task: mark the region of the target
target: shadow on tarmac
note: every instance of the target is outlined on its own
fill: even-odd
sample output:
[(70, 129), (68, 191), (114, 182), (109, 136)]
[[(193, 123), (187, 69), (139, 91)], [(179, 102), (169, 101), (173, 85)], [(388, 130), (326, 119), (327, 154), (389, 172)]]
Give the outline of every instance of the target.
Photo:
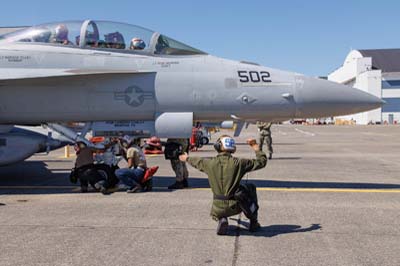
[[(54, 172), (49, 170), (46, 163), (42, 161), (26, 161), (19, 164), (0, 168), (0, 194), (55, 194), (77, 192), (79, 191), (79, 185), (69, 183), (69, 169), (65, 169), (61, 167)], [(400, 184), (359, 183), (325, 182), (286, 181), (251, 179), (246, 182), (254, 183), (258, 188), (294, 188), (331, 189), (400, 189)], [(175, 178), (171, 176), (155, 176), (153, 179), (153, 193), (162, 192), (174, 192), (165, 188), (175, 182)], [(208, 178), (189, 178), (189, 184), (190, 188), (209, 188)]]
[(245, 226), (245, 228), (237, 226), (230, 225), (228, 236), (246, 235), (258, 237), (274, 237), (278, 235), (294, 233), (301, 233), (319, 230), (323, 227), (319, 224), (313, 224), (308, 227), (303, 228), (299, 225), (277, 225), (263, 226), (256, 232), (249, 232), (247, 229), (250, 223), (234, 218), (230, 218), (230, 220), (238, 221), (239, 225)]
[(300, 233), (313, 231), (318, 230), (322, 228), (319, 224), (312, 224), (311, 226), (304, 228), (298, 225), (276, 225), (264, 226), (259, 229), (259, 231), (252, 233), (246, 230), (247, 231), (240, 231), (241, 236), (242, 235), (252, 235), (258, 237), (273, 237), (278, 235), (294, 233)]
[(67, 173), (55, 173), (51, 171), (47, 168), (47, 164), (43, 161), (25, 161), (20, 163), (0, 168), (0, 186), (32, 186), (30, 185), (41, 186), (51, 185), (53, 186), (62, 185), (66, 185), (66, 182), (70, 169), (66, 170)]

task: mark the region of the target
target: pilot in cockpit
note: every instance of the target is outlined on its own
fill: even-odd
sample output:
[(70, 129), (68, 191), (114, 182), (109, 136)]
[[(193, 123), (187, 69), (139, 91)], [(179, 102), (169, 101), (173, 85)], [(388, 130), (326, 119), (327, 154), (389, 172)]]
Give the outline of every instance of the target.
[(132, 50), (143, 50), (146, 46), (145, 42), (141, 39), (136, 37), (131, 40), (129, 49)]
[(59, 24), (55, 29), (55, 34), (53, 38), (51, 40), (52, 43), (56, 43), (65, 45), (69, 45), (73, 44), (68, 40), (68, 28), (63, 24)]
[(107, 48), (120, 49), (125, 49), (125, 43), (124, 38), (122, 34), (118, 32), (114, 32), (104, 35), (105, 37), (105, 44)]

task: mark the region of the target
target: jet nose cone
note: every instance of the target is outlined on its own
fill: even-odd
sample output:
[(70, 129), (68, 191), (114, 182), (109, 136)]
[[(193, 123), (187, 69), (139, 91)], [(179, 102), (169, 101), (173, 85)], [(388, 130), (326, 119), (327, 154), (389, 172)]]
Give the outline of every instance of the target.
[(352, 114), (375, 109), (381, 107), (385, 102), (375, 96), (360, 90), (344, 85), (324, 80), (305, 77), (299, 77), (300, 82), (297, 82), (295, 97), (296, 97), (296, 104), (297, 108), (296, 113), (296, 117), (315, 117), (326, 117)]

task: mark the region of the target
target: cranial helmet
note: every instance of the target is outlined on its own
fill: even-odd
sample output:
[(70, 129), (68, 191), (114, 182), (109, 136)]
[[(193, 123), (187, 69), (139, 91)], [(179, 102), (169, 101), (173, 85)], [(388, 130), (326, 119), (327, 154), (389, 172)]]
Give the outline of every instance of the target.
[(134, 145), (139, 146), (140, 146), (140, 140), (141, 142), (140, 138), (136, 138), (126, 135), (121, 139), (120, 138), (121, 144), (124, 148), (128, 148)]
[(81, 149), (85, 148), (86, 147), (87, 147), (86, 143), (83, 142), (83, 141), (80, 141), (76, 142), (76, 145)]
[(125, 49), (125, 43), (124, 38), (122, 34), (118, 32), (114, 32), (104, 35), (105, 37), (105, 41), (109, 48), (121, 49)]
[(123, 147), (128, 148), (132, 143), (133, 142), (133, 138), (129, 137), (131, 136), (126, 135), (121, 139), (121, 143)]
[(214, 145), (215, 150), (218, 152), (228, 152), (233, 153), (236, 151), (236, 147), (235, 140), (231, 137), (227, 135), (224, 135), (220, 137)]
[(63, 24), (59, 24), (55, 29), (55, 39), (58, 41), (63, 41), (68, 40), (68, 28)]
[(138, 38), (133, 38), (131, 41), (130, 45), (130, 49), (133, 50), (142, 50), (146, 47), (145, 43), (142, 39)]

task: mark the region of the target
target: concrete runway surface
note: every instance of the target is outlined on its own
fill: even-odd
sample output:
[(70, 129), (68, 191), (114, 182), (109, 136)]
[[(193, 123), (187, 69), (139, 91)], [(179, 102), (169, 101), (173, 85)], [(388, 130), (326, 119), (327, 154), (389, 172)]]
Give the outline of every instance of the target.
[[(68, 175), (75, 158), (63, 159), (63, 149), (44, 155), (37, 155), (20, 164), (0, 168), (0, 265), (163, 265), (389, 265), (400, 265), (400, 133), (400, 126), (314, 126), (274, 125), (273, 129), (274, 157), (264, 169), (249, 174), (245, 179), (257, 185), (260, 209), (259, 215), (262, 229), (253, 235), (246, 230), (248, 220), (242, 215), (231, 217), (229, 236), (216, 236), (216, 223), (209, 216), (212, 195), (205, 175), (189, 166), (191, 189), (171, 191), (165, 188), (175, 180), (168, 162), (161, 156), (148, 157), (148, 164), (161, 166), (154, 179), (155, 188), (152, 192), (133, 194), (118, 192), (108, 196), (93, 192), (84, 194), (79, 193), (77, 187), (68, 181)], [(247, 138), (257, 136), (256, 128), (251, 125), (238, 139), (238, 157), (254, 157), (253, 151), (244, 143)], [(191, 156), (214, 156), (213, 146), (208, 145)]]

